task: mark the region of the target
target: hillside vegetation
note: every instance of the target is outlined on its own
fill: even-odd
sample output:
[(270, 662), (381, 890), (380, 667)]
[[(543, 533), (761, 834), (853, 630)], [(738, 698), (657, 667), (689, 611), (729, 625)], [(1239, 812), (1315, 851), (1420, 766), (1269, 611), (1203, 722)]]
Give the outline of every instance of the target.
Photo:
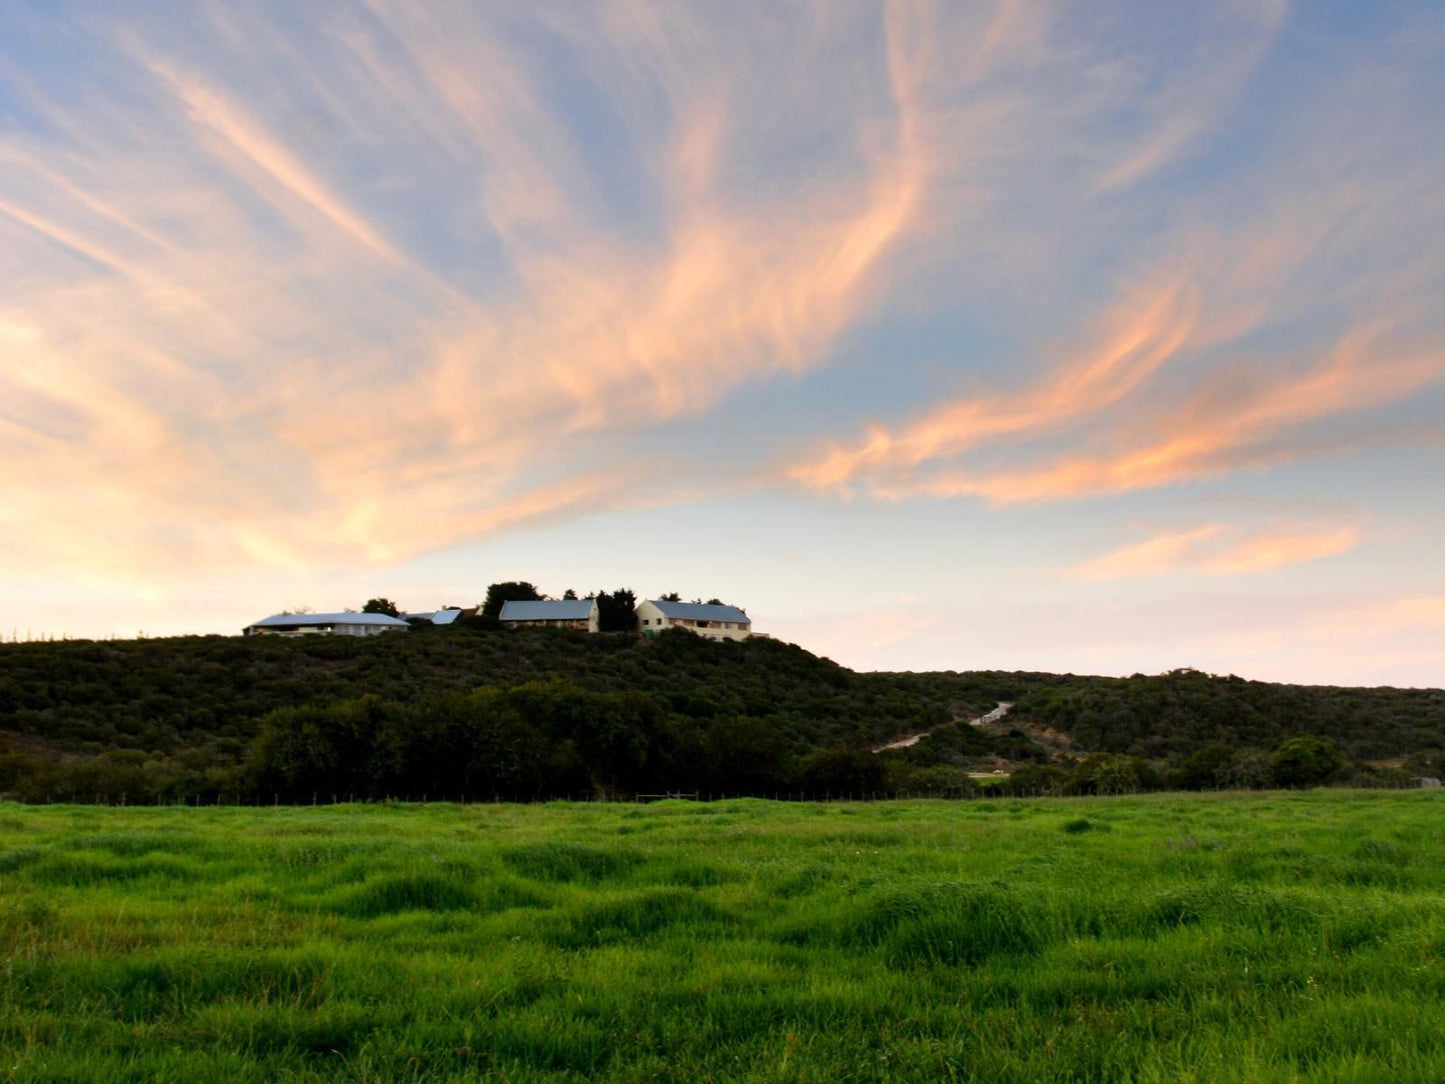
[[(592, 635), (552, 630), (502, 630), (475, 623), (373, 638), (210, 637), (0, 645), (0, 791), (31, 800), (325, 800), (349, 797), (538, 798), (683, 791), (707, 794), (964, 794), (974, 789), (968, 771), (1007, 765), (1028, 791), (1092, 792), (1190, 786), (1403, 781), (1343, 762), (1408, 757), (1415, 773), (1436, 771), (1445, 742), (1445, 691), (1279, 686), (1188, 672), (1118, 679), (1015, 673), (855, 673), (794, 646), (767, 639), (712, 644), (679, 631), (648, 642), (628, 634)], [(1308, 735), (1329, 745), (1294, 751), (1311, 762), (1302, 776), (1278, 773), (1280, 749)], [(1016, 703), (1000, 726), (980, 729), (967, 724), (1002, 700)], [(868, 751), (901, 735), (932, 732), (912, 748), (875, 755)]]

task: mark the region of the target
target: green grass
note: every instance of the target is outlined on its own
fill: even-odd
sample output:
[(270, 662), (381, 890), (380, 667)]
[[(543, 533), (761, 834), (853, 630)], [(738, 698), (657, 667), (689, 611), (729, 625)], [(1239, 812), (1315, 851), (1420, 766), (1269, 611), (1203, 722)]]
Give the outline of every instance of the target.
[(0, 806), (0, 1079), (19, 1081), (818, 1081), (1441, 1081), (1445, 1075), (1445, 803), (1438, 794), (1319, 791), (1288, 794), (1170, 795), (1109, 799), (796, 805), (747, 800), (711, 804), (154, 809)]

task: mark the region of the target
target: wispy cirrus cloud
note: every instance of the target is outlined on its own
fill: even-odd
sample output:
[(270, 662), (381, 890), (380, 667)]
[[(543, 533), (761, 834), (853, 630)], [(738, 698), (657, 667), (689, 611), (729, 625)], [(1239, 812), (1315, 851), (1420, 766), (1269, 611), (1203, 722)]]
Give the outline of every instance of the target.
[[(917, 130), (925, 25), (902, 5), (836, 20), (800, 10), (779, 49), (688, 12), (605, 7), (581, 19), (541, 16), (531, 43), (486, 13), (440, 15), (378, 1), (281, 28), (265, 18), (243, 32), (223, 6), (199, 6), (186, 35), (148, 24), (94, 22), (97, 62), (122, 93), (81, 115), (37, 78), (25, 81), (36, 129), (12, 126), (0, 143), (0, 220), (17, 286), (0, 302), (8, 347), (0, 374), (7, 452), (33, 465), (6, 493), (6, 560), (38, 568), (88, 567), (98, 575), (261, 561), (289, 567), (392, 560), (510, 526), (655, 500), (662, 488), (642, 457), (598, 441), (705, 410), (741, 382), (808, 367), (869, 296), (879, 261), (916, 215), (929, 164)], [(737, 111), (730, 102), (752, 95), (755, 65), (785, 63), (799, 92), (821, 77), (834, 101), (805, 122), (829, 143), (824, 159), (770, 198), (756, 199), (723, 175), (737, 148), (756, 136), (787, 147), (795, 124), (784, 115)], [(585, 103), (635, 147), (636, 157), (612, 163), (568, 110)], [(823, 58), (843, 41), (858, 48), (864, 77), (831, 71)], [(623, 185), (638, 191), (634, 229), (619, 229), (613, 206)], [(138, 159), (136, 146), (166, 148)]]
[[(1436, 344), (1392, 341), (1390, 323), (1351, 327), (1315, 364), (1303, 366), (1288, 357), (1268, 364), (1218, 364), (1191, 392), (1166, 398), (1145, 385), (1168, 361), (1191, 358), (1191, 335), (1202, 321), (1198, 287), (1165, 286), (1125, 300), (1108, 313), (1094, 345), (1062, 362), (1038, 385), (1013, 394), (992, 394), (949, 402), (894, 430), (877, 423), (854, 445), (834, 445), (786, 468), (787, 477), (806, 486), (849, 496), (858, 491), (882, 498), (975, 496), (999, 503), (1075, 498), (1157, 487), (1285, 461), (1319, 449), (1309, 430), (1312, 423), (1363, 412), (1401, 399), (1445, 377), (1445, 348)], [(971, 468), (957, 465), (961, 455), (975, 448), (1040, 440), (1063, 432), (1073, 448), (1037, 456), (1013, 454)]]
[(1140, 286), (1101, 319), (1096, 342), (1062, 362), (1044, 381), (1019, 393), (987, 395), (948, 403), (894, 432), (876, 424), (862, 441), (850, 446), (835, 446), (813, 461), (804, 462), (788, 470), (793, 479), (814, 488), (844, 488), (857, 477), (895, 474), (935, 460), (950, 458), (977, 446), (1008, 438), (1034, 436), (1058, 430), (1118, 403), (1178, 351), (1188, 338), (1198, 315), (1198, 291), (1188, 283)]
[(1066, 576), (1080, 580), (1103, 581), (1184, 573), (1211, 576), (1239, 575), (1266, 572), (1345, 553), (1359, 546), (1363, 539), (1362, 529), (1358, 524), (1323, 523), (1243, 527), (1214, 523), (1157, 532), (1151, 537), (1066, 568)]
[[(625, 438), (680, 416), (702, 416), (742, 384), (800, 373), (825, 361), (830, 342), (886, 291), (890, 255), (969, 203), (988, 203), (994, 181), (957, 200), (960, 163), (1021, 161), (1037, 144), (1014, 142), (1022, 118), (1045, 143), (1079, 115), (1054, 96), (1088, 81), (1056, 46), (1046, 17), (1010, 2), (952, 17), (923, 5), (800, 9), (761, 36), (744, 20), (713, 19), (702, 12), (608, 4), (582, 17), (540, 10), (529, 30), (484, 12), (443, 14), (378, 0), (295, 21), (240, 21), (224, 5), (199, 5), (183, 27), (95, 14), (78, 29), (94, 46), (91, 73), (111, 91), (78, 107), (32, 76), (17, 93), (37, 122), (5, 133), (0, 218), (23, 276), (3, 304), (6, 323), (26, 330), (1, 374), (15, 404), (7, 431), (13, 451), (37, 464), (9, 504), (11, 560), (146, 575), (180, 558), (206, 567), (261, 561), (288, 567), (391, 560), (539, 518), (666, 499), (689, 483), (662, 475)], [(1172, 347), (1144, 341), (1020, 409), (1040, 413), (1075, 392), (1110, 399)], [(1138, 317), (1188, 322), (1189, 294), (1183, 285)], [(1020, 62), (1046, 76), (1026, 90), (1009, 73)], [(1091, 108), (1108, 110), (1118, 88), (1098, 87)]]
[[(1374, 123), (1380, 111), (1367, 103), (1383, 91), (1358, 72), (1298, 116), (1295, 128), (1258, 152), (1246, 198), (1217, 188), (1133, 194), (1163, 225), (1131, 239), (1135, 249), (1096, 304), (1041, 320), (1047, 331), (1015, 335), (984, 377), (908, 418), (865, 421), (856, 436), (820, 442), (781, 464), (777, 474), (810, 490), (847, 499), (976, 498), (995, 504), (1081, 499), (1210, 480), (1422, 432), (1373, 424), (1379, 412), (1445, 385), (1445, 335), (1435, 298), (1443, 261), (1427, 247), (1401, 242), (1422, 220), (1445, 222), (1437, 184), (1438, 154), (1412, 159), (1397, 146), (1409, 125)], [(1195, 71), (1180, 84), (1213, 88), (1148, 137), (1087, 193), (1087, 211), (1105, 221), (1124, 213), (1110, 190), (1133, 184), (1215, 125), (1269, 45), (1283, 10), (1262, 14), (1245, 63)], [(1118, 242), (1095, 239), (1096, 260)], [(1076, 211), (1078, 195), (1065, 192), (1057, 202)]]

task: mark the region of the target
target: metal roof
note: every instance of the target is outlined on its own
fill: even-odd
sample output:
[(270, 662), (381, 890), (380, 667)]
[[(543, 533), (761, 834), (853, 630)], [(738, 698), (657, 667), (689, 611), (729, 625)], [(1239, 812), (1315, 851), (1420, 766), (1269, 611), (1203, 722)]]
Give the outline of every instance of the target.
[(584, 620), (589, 620), (596, 600), (585, 599), (581, 600), (505, 601), (499, 617), (501, 621)]
[(750, 623), (750, 618), (739, 608), (727, 605), (677, 602), (653, 599), (648, 601), (669, 618)]
[(269, 628), (343, 624), (356, 625), (377, 625), (395, 627), (408, 627), (406, 621), (384, 614), (344, 612), (340, 613), (277, 614), (255, 622), (251, 627)]
[(461, 615), (463, 611), (460, 609), (447, 609), (437, 611), (431, 615), (431, 622), (435, 625), (448, 625), (454, 623)]

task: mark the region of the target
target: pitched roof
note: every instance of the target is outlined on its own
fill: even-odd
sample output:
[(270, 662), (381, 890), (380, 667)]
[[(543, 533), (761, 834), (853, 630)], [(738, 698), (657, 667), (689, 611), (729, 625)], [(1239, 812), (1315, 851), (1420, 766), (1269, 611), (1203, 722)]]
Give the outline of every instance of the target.
[(270, 628), (304, 627), (304, 626), (342, 624), (357, 625), (375, 625), (408, 628), (407, 621), (384, 614), (345, 612), (339, 613), (276, 614), (255, 622), (249, 627)]
[(739, 608), (727, 605), (677, 602), (653, 599), (648, 601), (669, 618), (750, 623), (750, 618)]
[(505, 601), (498, 620), (505, 621), (578, 620), (589, 620), (595, 600), (575, 600)]
[(409, 622), (426, 622), (436, 625), (448, 625), (454, 623), (466, 612), (461, 609), (453, 607), (434, 611), (407, 612), (400, 615)]

